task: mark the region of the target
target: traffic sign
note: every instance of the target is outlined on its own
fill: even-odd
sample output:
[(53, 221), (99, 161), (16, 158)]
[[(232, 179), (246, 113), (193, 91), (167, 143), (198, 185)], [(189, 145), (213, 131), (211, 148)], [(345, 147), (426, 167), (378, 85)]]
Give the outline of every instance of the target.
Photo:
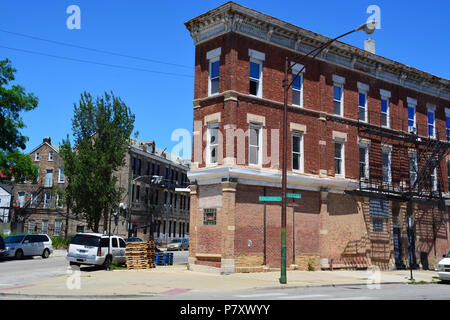
[(281, 197), (277, 196), (259, 196), (259, 201), (281, 201)]
[(301, 199), (301, 194), (291, 193), (286, 193), (286, 197), (289, 198)]

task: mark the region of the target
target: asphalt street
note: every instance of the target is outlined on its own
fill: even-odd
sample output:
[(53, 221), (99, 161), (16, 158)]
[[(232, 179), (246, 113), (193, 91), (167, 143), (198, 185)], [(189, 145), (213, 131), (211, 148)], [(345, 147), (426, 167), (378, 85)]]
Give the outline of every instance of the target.
[[(63, 252), (60, 251), (45, 259), (39, 256), (27, 258), (20, 260), (10, 259), (8, 258), (0, 259), (0, 290), (6, 290), (37, 281), (48, 279), (54, 277), (65, 275), (70, 273), (70, 268)], [(188, 250), (184, 251), (174, 251), (174, 264), (187, 264), (188, 254)], [(102, 269), (97, 267), (81, 266), (81, 272), (94, 272)]]

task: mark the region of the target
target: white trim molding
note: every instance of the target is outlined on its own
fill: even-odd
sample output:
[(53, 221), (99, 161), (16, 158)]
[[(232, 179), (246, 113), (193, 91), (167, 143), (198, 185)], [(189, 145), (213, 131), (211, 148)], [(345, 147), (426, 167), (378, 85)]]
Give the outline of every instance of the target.
[(221, 47), (218, 47), (218, 48), (208, 51), (206, 55), (207, 60), (209, 60), (219, 57), (221, 54)]

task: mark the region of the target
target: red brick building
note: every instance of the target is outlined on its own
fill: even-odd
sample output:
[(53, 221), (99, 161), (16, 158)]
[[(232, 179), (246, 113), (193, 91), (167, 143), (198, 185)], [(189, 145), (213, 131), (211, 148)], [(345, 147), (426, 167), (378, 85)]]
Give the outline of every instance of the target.
[[(195, 43), (194, 143), (191, 170), (188, 174), (191, 181), (190, 246), (189, 268), (193, 270), (208, 266), (218, 267), (223, 272), (257, 271), (280, 267), (281, 217), (281, 202), (259, 202), (259, 196), (281, 196), (281, 167), (283, 111), (283, 82), (286, 56), (290, 61), (305, 64), (305, 69), (289, 91), (288, 104), (288, 192), (301, 194), (301, 199), (287, 201), (299, 203), (300, 207), (289, 207), (287, 211), (287, 261), (294, 268), (328, 268), (332, 262), (335, 267), (362, 267), (375, 264), (383, 268), (401, 268), (410, 265), (425, 268), (450, 249), (448, 207), (442, 205), (449, 192), (447, 144), (446, 137), (450, 135), (450, 87), (449, 81), (341, 42), (335, 42), (314, 60), (301, 58), (308, 52), (330, 39), (237, 4), (230, 2), (185, 23)], [(427, 172), (427, 160), (437, 158), (431, 172)], [(293, 68), (292, 76), (301, 69), (298, 65)]]

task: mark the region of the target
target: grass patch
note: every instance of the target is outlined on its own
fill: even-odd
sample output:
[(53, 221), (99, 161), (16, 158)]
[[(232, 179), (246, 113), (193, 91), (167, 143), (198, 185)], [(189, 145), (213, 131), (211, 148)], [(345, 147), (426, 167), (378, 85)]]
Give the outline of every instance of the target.
[(112, 263), (110, 266), (110, 270), (127, 270), (126, 265), (119, 265), (115, 263)]
[(427, 284), (431, 284), (434, 282), (429, 282), (421, 280), (422, 281), (411, 281), (407, 283), (409, 284), (418, 285)]
[(440, 281), (442, 281), (442, 278), (438, 276), (433, 276), (432, 279)]

